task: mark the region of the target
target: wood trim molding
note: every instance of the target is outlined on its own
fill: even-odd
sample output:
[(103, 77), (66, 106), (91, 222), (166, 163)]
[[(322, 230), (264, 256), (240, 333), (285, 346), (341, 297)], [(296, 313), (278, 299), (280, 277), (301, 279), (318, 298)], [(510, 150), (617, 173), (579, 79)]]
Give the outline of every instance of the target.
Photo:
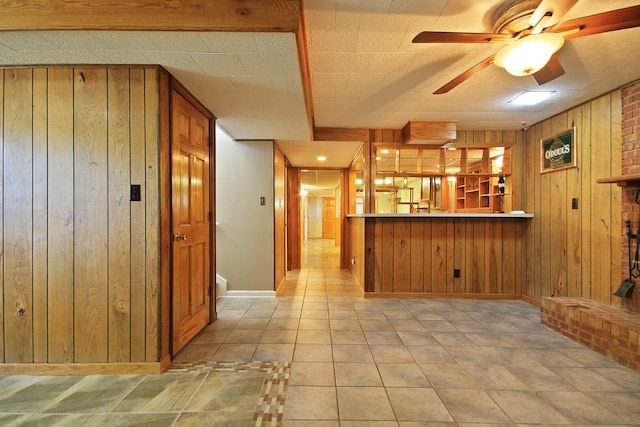
[(120, 30), (143, 31), (224, 31), (247, 32), (296, 32), (300, 24), (301, 0), (245, 0), (241, 2), (234, 0), (191, 0), (187, 2), (177, 2), (169, 0), (146, 1), (136, 0), (91, 0), (79, 1), (57, 0), (27, 0), (18, 2), (11, 0), (0, 0), (0, 31), (51, 30)]
[(16, 364), (12, 363), (8, 363), (0, 364), (0, 375), (111, 375), (134, 374), (158, 374), (167, 369), (169, 365), (158, 362), (141, 362), (137, 363), (71, 363), (67, 364), (43, 363), (20, 363)]

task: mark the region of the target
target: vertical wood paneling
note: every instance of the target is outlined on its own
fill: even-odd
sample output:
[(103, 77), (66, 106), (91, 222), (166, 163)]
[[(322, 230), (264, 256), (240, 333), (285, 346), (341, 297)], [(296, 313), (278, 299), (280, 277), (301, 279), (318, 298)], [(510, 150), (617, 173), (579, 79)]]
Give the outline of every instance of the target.
[(469, 293), (478, 292), (478, 290), (474, 288), (474, 255), (475, 249), (473, 244), (474, 228), (474, 221), (470, 220), (465, 220), (465, 243), (460, 242), (460, 244), (463, 248), (465, 252), (465, 262), (461, 272), (461, 278), (464, 278), (464, 291)]
[(33, 73), (31, 69), (13, 69), (5, 72), (4, 115), (4, 216), (4, 305), (3, 310), (5, 314), (5, 361), (11, 363), (33, 363), (33, 357), (33, 254), (32, 250), (33, 242), (33, 180), (32, 171), (33, 163), (32, 152), (33, 136), (32, 132), (33, 118), (31, 109), (32, 103), (32, 79)]
[[(525, 142), (525, 148), (526, 152), (525, 161), (526, 186), (526, 203), (524, 206), (525, 211), (537, 213), (536, 195), (535, 191), (537, 180), (536, 178), (539, 172), (536, 168), (536, 161), (539, 150), (533, 139), (534, 127), (527, 131)], [(539, 223), (535, 220), (528, 224), (526, 231), (526, 271), (526, 278), (523, 287), (523, 293), (535, 299), (535, 290), (537, 266), (535, 255), (537, 246), (535, 232)]]
[(502, 285), (501, 292), (508, 294), (516, 294), (520, 293), (518, 284), (517, 263), (521, 256), (519, 249), (518, 241), (516, 233), (517, 227), (516, 220), (511, 220), (507, 219), (502, 222), (502, 241), (501, 254), (502, 258), (499, 263), (500, 272), (502, 279)]
[[(551, 216), (550, 221), (550, 232), (553, 237), (552, 241), (555, 248), (563, 248), (559, 251), (556, 251), (550, 258), (550, 295), (567, 295), (566, 290), (567, 276), (566, 278), (567, 252), (567, 209), (571, 202), (567, 198), (567, 180), (568, 172), (565, 168), (564, 170), (553, 172), (553, 181), (551, 184), (549, 199)], [(555, 135), (568, 129), (567, 118), (567, 114), (563, 113), (553, 117), (550, 121), (550, 135)]]
[(433, 221), (428, 221), (424, 224), (422, 237), (423, 245), (423, 292), (432, 292), (432, 276), (433, 272), (432, 251), (431, 252), (433, 238), (432, 234), (433, 230)]
[[(167, 334), (170, 330), (170, 266), (166, 263), (159, 265), (154, 260), (161, 259), (161, 254), (170, 253), (172, 240), (170, 214), (171, 210), (170, 127), (164, 118), (169, 117), (169, 86), (170, 76), (162, 70), (146, 70), (145, 75), (146, 80), (145, 93), (147, 130), (146, 134), (147, 188), (146, 218), (147, 246), (147, 307), (160, 307), (159, 311), (148, 308), (146, 320), (147, 329), (146, 336), (146, 346), (147, 360), (156, 360), (169, 354), (169, 338)], [(163, 338), (160, 342), (160, 333)]]
[[(551, 238), (552, 222), (552, 207), (550, 202), (551, 184), (552, 174), (559, 172), (548, 172), (540, 175), (540, 185), (539, 189), (540, 205), (539, 214), (540, 236), (550, 236), (541, 239), (540, 244), (540, 254), (538, 259), (540, 259), (539, 269), (540, 279), (540, 293), (536, 296), (538, 298), (551, 295), (551, 262), (553, 246), (553, 242)], [(551, 136), (550, 121), (545, 121), (540, 126), (540, 138)]]
[(449, 293), (453, 292), (454, 282), (453, 274), (455, 250), (455, 220), (451, 219), (446, 219), (446, 246), (445, 257), (446, 267), (445, 271), (446, 277), (446, 292)]
[(381, 250), (381, 257), (385, 260), (382, 266), (381, 275), (382, 292), (393, 292), (394, 288), (394, 265), (395, 261), (394, 256), (394, 218), (389, 218), (387, 219), (382, 219), (382, 241), (380, 246)]
[[(374, 261), (373, 273), (374, 277), (374, 287), (375, 292), (382, 292), (383, 272), (383, 252), (384, 248), (383, 241), (383, 219), (374, 219), (374, 227), (367, 227), (367, 229), (373, 228), (373, 246), (375, 250), (373, 255)], [(367, 266), (366, 269), (372, 268), (371, 266)], [(367, 260), (370, 258), (367, 255)]]
[(131, 284), (130, 295), (130, 305), (132, 309), (130, 315), (130, 357), (132, 362), (141, 362), (145, 360), (145, 342), (146, 282), (145, 255), (145, 204), (147, 203), (146, 166), (145, 103), (145, 71), (141, 69), (130, 69), (130, 144), (131, 184), (137, 184), (141, 185), (142, 202), (130, 202), (130, 280)]
[(423, 261), (424, 257), (424, 231), (425, 223), (422, 221), (410, 221), (410, 264), (411, 268), (410, 277), (410, 292), (423, 292), (424, 286), (424, 265)]
[[(609, 299), (604, 301), (607, 303), (621, 305), (621, 300), (613, 296), (619, 285), (615, 279), (622, 277), (621, 264), (618, 256), (622, 243), (622, 237), (619, 231), (622, 226), (622, 189), (612, 184), (611, 189), (611, 224), (610, 228), (611, 244), (611, 278), (608, 291)], [(612, 93), (611, 100), (611, 176), (619, 176), (622, 172), (622, 95), (621, 90), (617, 90)]]
[[(611, 241), (612, 223), (611, 219), (612, 185), (599, 185), (592, 188), (591, 247), (591, 273), (592, 281), (591, 298), (597, 301), (608, 303), (611, 298), (610, 289), (611, 279)], [(610, 94), (592, 101), (592, 139), (598, 146), (591, 151), (592, 169), (603, 176), (611, 176), (611, 105)], [(616, 252), (618, 254), (621, 246), (617, 246)], [(613, 232), (619, 233), (620, 227)]]
[(501, 268), (502, 262), (502, 246), (504, 242), (502, 234), (502, 221), (485, 220), (485, 235), (484, 239), (485, 245), (484, 257), (485, 265), (485, 292), (490, 293), (498, 293), (502, 291), (502, 272)]
[(102, 69), (87, 68), (74, 70), (74, 203), (75, 228), (74, 241), (74, 322), (76, 362), (107, 362), (108, 307), (105, 303), (108, 293), (108, 231), (107, 214), (108, 210), (107, 161), (107, 126), (106, 119), (107, 99), (106, 70)]
[(447, 276), (447, 224), (445, 219), (441, 221), (438, 221), (437, 226), (433, 226), (431, 232), (432, 239), (431, 242), (431, 292), (443, 293), (446, 292)]
[(582, 126), (579, 131), (581, 136), (580, 140), (582, 144), (580, 148), (583, 153), (581, 156), (579, 150), (580, 159), (583, 163), (580, 166), (582, 184), (581, 189), (583, 204), (581, 219), (582, 265), (582, 277), (580, 295), (589, 298), (591, 297), (591, 285), (593, 278), (591, 271), (592, 244), (591, 237), (592, 199), (592, 189), (593, 185), (591, 183), (595, 181), (596, 177), (592, 175), (592, 152), (596, 144), (592, 143), (592, 131), (591, 127), (592, 113), (592, 109), (591, 104), (585, 104), (582, 109)]
[(49, 165), (48, 174), (48, 242), (51, 249), (48, 254), (48, 310), (49, 318), (47, 323), (49, 340), (48, 359), (49, 363), (70, 363), (74, 361), (74, 343), (73, 314), (74, 298), (73, 292), (74, 240), (74, 182), (73, 107), (73, 69), (50, 69), (48, 73), (48, 148), (47, 153)]
[(578, 150), (575, 154), (577, 159), (578, 167), (567, 170), (567, 200), (569, 201), (574, 198), (578, 199), (579, 205), (579, 209), (569, 209), (567, 213), (567, 254), (566, 258), (567, 262), (566, 270), (567, 272), (566, 295), (574, 297), (581, 295), (582, 270), (582, 241), (581, 237), (582, 227), (582, 212), (590, 210), (589, 206), (585, 206), (586, 201), (582, 196), (582, 191), (583, 184), (581, 180), (581, 172), (584, 167), (584, 158), (583, 153), (588, 150), (582, 137), (582, 118), (581, 114), (582, 108), (578, 107), (568, 111), (567, 116), (567, 122), (570, 127), (575, 126), (576, 130), (576, 142)]
[(47, 255), (48, 251), (47, 232), (47, 131), (47, 69), (34, 69), (32, 110), (33, 118), (33, 260), (33, 317), (34, 363), (46, 363), (48, 350), (47, 311)]
[(108, 362), (125, 362), (130, 360), (131, 312), (131, 256), (130, 189), (131, 177), (130, 138), (129, 69), (108, 69), (107, 74), (107, 115), (108, 203), (108, 307)]
[[(160, 338), (160, 207), (159, 194), (160, 83), (158, 68), (62, 68), (8, 69), (0, 71), (0, 192), (0, 235), (4, 250), (0, 252), (0, 337), (0, 361), (22, 363), (158, 362)], [(142, 185), (142, 202), (129, 202), (129, 185), (134, 182)], [(168, 74), (164, 73), (164, 87), (169, 88)]]
[(393, 221), (393, 242), (394, 246), (393, 259), (393, 292), (409, 292), (411, 289), (411, 243), (410, 245), (411, 236), (410, 219), (402, 218), (395, 218)]
[(467, 243), (472, 247), (471, 268), (471, 281), (470, 292), (475, 293), (481, 293), (485, 292), (485, 288), (484, 284), (485, 278), (485, 267), (486, 263), (484, 261), (485, 250), (484, 246), (485, 228), (485, 222), (482, 220), (474, 220), (472, 221), (473, 230), (470, 236), (471, 240), (468, 237)]
[(460, 278), (453, 278), (453, 287), (452, 291), (456, 293), (462, 293), (466, 291), (465, 285), (466, 273), (465, 257), (466, 253), (465, 237), (465, 233), (467, 221), (466, 219), (459, 219), (455, 221), (454, 232), (454, 251), (453, 268), (460, 270)]

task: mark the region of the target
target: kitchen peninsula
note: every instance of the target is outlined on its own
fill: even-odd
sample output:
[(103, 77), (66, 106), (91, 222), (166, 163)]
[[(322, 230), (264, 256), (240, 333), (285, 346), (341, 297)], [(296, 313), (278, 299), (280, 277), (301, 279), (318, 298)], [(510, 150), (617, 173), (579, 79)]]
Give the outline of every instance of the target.
[(347, 221), (350, 237), (351, 269), (366, 297), (450, 297), (520, 299), (526, 278), (521, 272), (525, 272), (525, 233), (533, 215), (522, 213), (416, 213), (412, 214), (362, 214), (348, 215)]

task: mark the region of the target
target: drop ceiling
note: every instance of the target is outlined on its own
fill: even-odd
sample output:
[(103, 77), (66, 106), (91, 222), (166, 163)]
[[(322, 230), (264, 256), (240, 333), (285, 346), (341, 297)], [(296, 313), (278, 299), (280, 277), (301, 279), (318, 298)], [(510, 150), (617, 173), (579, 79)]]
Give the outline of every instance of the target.
[[(507, 2), (498, 0), (304, 0), (304, 11), (313, 123), (309, 123), (296, 38), (293, 33), (260, 32), (60, 31), (0, 31), (0, 65), (69, 64), (159, 64), (171, 72), (213, 112), (221, 126), (235, 139), (275, 139), (295, 167), (346, 167), (351, 161), (360, 144), (332, 141), (311, 141), (311, 127), (400, 128), (411, 120), (456, 120), (458, 129), (520, 129), (640, 78), (640, 27), (568, 40), (557, 55), (567, 74), (539, 87), (532, 77), (514, 77), (492, 65), (445, 95), (432, 95), (433, 91), (467, 69), (499, 50), (500, 45), (482, 44), (412, 44), (411, 39), (423, 30), (479, 32), (491, 31), (495, 12)], [(564, 20), (640, 4), (630, 0), (580, 0), (565, 16)], [(508, 102), (524, 91), (540, 89), (556, 91), (549, 100), (535, 107), (513, 105)], [(319, 164), (315, 157), (322, 151), (328, 160)]]

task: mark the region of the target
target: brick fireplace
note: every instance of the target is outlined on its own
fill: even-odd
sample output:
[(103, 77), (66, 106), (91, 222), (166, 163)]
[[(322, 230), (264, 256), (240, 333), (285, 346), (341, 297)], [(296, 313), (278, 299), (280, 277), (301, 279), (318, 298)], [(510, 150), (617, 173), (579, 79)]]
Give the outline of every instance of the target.
[[(640, 80), (622, 89), (622, 175), (640, 175)], [(633, 181), (633, 186), (627, 186), (623, 188), (621, 197), (622, 207), (622, 232), (623, 236), (622, 255), (622, 268), (623, 276), (621, 280), (628, 278), (629, 272), (629, 254), (633, 261), (635, 254), (635, 241), (632, 242), (630, 255), (628, 250), (625, 221), (630, 220), (632, 233), (637, 233), (640, 226), (640, 204), (636, 203), (636, 197), (640, 195), (640, 185), (637, 181)], [(640, 315), (640, 278), (633, 279), (635, 286), (622, 301), (622, 308)]]

